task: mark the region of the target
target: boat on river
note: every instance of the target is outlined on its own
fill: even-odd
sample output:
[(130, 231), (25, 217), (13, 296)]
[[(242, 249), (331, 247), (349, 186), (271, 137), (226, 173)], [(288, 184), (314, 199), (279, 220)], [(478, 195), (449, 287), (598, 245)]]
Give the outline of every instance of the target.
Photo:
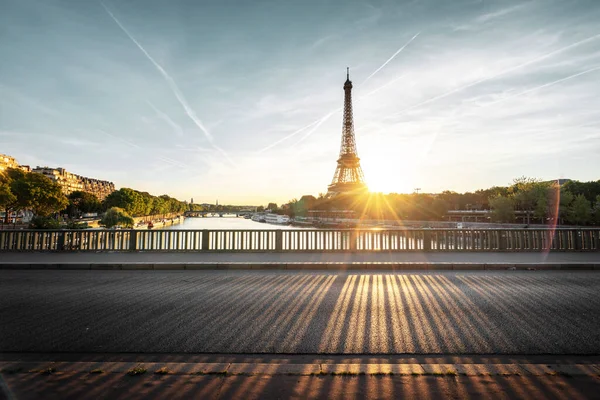
[(285, 215), (281, 215), (269, 213), (265, 215), (265, 222), (271, 224), (283, 225), (287, 225), (290, 224), (290, 218)]

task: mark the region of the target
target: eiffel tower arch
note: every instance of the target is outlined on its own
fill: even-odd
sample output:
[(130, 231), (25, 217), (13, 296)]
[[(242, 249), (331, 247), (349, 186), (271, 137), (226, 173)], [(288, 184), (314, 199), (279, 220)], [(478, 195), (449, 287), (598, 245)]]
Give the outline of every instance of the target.
[(352, 87), (352, 83), (349, 78), (349, 69), (347, 69), (347, 79), (344, 84), (344, 93), (345, 91), (341, 148), (336, 169), (331, 183), (328, 187), (327, 197), (349, 194), (360, 194), (366, 192), (368, 189), (365, 182), (363, 172), (360, 163), (360, 159), (357, 154), (356, 144), (353, 120), (352, 99), (351, 95)]

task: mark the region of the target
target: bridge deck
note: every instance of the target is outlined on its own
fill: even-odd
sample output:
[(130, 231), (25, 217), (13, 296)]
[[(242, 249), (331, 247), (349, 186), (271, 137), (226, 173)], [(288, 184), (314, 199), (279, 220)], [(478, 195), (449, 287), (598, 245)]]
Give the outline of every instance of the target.
[(395, 267), (399, 268), (464, 269), (517, 268), (542, 267), (554, 269), (579, 268), (600, 269), (600, 254), (587, 252), (551, 253), (530, 252), (526, 253), (501, 253), (479, 252), (448, 253), (444, 252), (372, 253), (320, 253), (316, 252), (292, 253), (209, 253), (154, 252), (68, 253), (16, 253), (0, 253), (0, 268), (76, 268), (133, 267), (157, 269), (164, 268), (289, 268), (327, 268), (386, 268)]

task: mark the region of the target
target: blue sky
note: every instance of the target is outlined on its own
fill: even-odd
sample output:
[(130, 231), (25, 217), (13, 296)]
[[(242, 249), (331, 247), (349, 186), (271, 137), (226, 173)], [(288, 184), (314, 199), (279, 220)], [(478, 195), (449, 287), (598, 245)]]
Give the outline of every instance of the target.
[(358, 151), (369, 188), (385, 192), (440, 191), (446, 189), (464, 191), (509, 184), (516, 177), (600, 179), (600, 2), (596, 0), (466, 0), (362, 1), (344, 0), (266, 1), (60, 0), (0, 0), (0, 152), (15, 156), (22, 164), (60, 166), (79, 174), (114, 181), (116, 185), (203, 202), (241, 203), (283, 202), (302, 195), (325, 192), (335, 170), (340, 141), (345, 67), (350, 66)]

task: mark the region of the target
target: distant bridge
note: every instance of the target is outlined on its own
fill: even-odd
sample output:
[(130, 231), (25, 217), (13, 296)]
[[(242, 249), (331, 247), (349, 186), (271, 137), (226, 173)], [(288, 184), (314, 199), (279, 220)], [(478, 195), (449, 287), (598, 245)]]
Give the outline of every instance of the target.
[[(488, 222), (491, 220), (492, 212), (491, 210), (448, 210), (447, 213), (448, 221), (455, 221), (466, 222), (470, 221), (475, 222)], [(514, 212), (517, 220), (521, 220), (525, 224), (527, 220), (527, 212), (525, 211), (515, 210)]]
[(228, 212), (222, 211), (218, 212), (216, 211), (184, 211), (184, 217), (189, 218), (197, 218), (220, 217), (240, 217), (254, 214), (254, 211), (226, 211)]

